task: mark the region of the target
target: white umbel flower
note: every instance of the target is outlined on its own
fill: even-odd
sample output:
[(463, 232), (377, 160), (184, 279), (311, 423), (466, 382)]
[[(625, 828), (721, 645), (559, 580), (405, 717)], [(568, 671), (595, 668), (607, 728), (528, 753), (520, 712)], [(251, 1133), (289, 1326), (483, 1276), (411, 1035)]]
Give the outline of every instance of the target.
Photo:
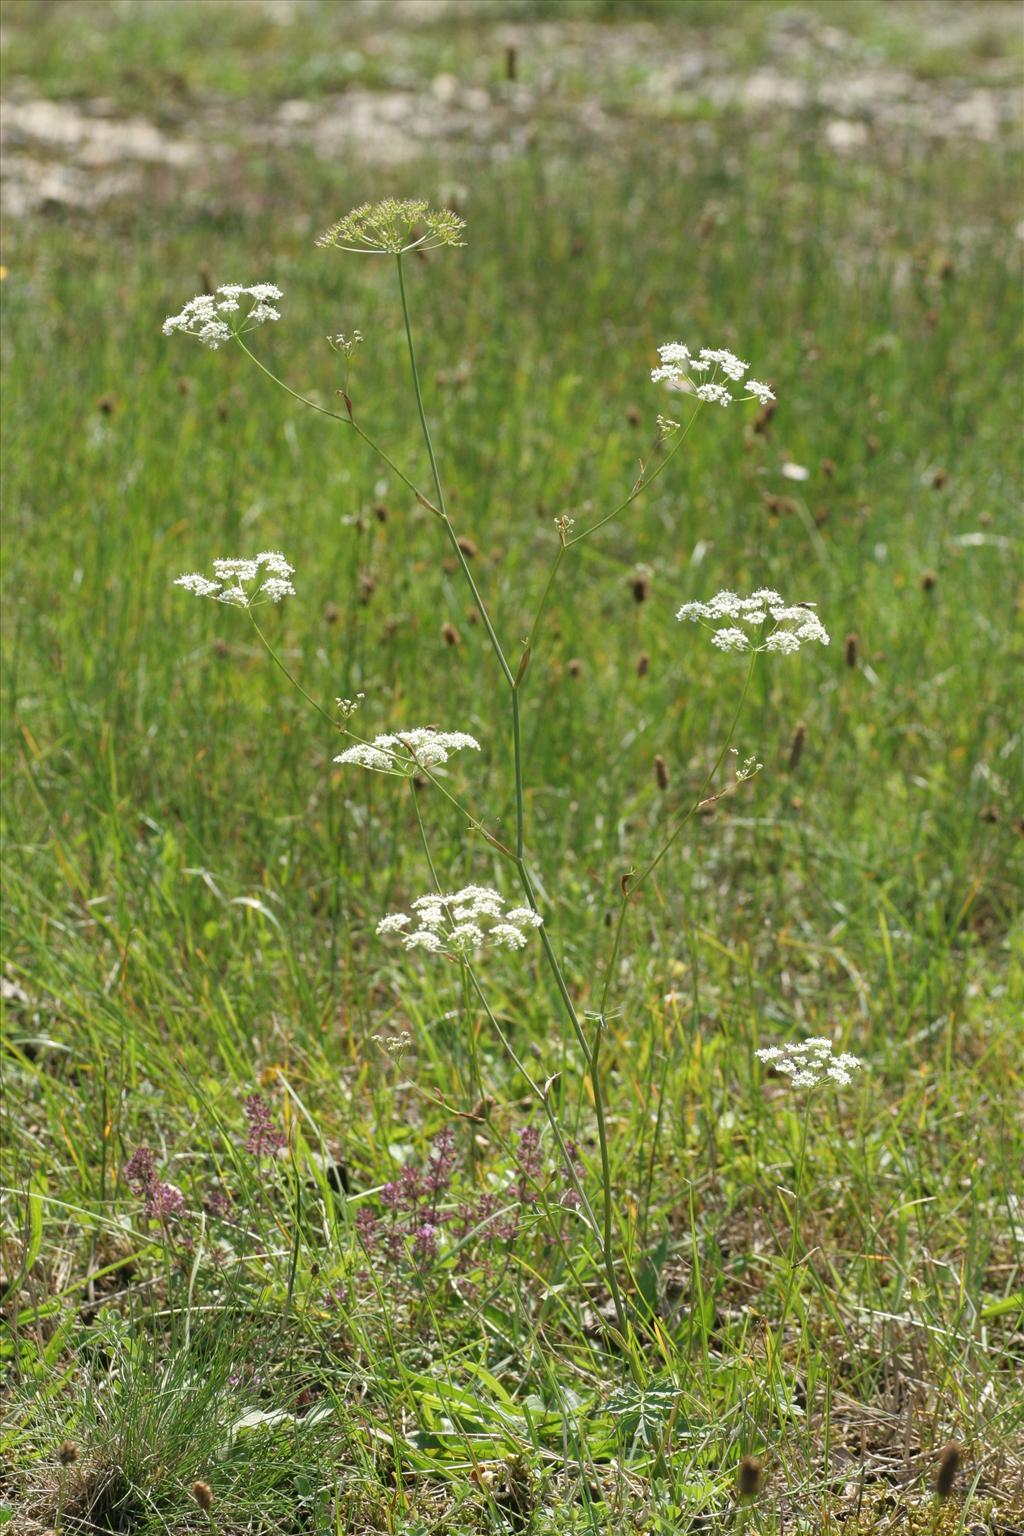
[(715, 403), (727, 408), (734, 398), (728, 389), (721, 385), (714, 383), (706, 383), (698, 386), (695, 391), (697, 399), (705, 403)]
[(177, 315), (168, 316), (162, 327), (165, 337), (177, 332), (195, 337), (214, 350), (224, 343), (258, 325), (280, 319), (280, 313), (272, 304), (283, 297), (282, 291), (273, 284), (261, 283), (247, 286), (236, 284), (221, 285), (214, 294), (202, 294), (188, 301)]
[(221, 587), (221, 582), (211, 580), (200, 573), (186, 573), (176, 579), (175, 584), (198, 596), (211, 596), (217, 593)]
[(337, 764), (358, 766), (404, 778), (411, 777), (418, 768), (432, 768), (446, 764), (451, 753), (467, 749), (480, 750), (479, 742), (469, 734), (457, 731), (447, 732), (424, 727), (378, 736), (371, 743), (360, 743), (339, 754), (334, 760)]
[[(748, 378), (743, 384), (749, 365), (726, 348), (702, 348), (695, 356), (685, 344), (673, 342), (658, 347), (661, 366), (653, 370), (651, 376), (653, 382), (662, 383), (672, 390), (693, 394), (699, 401), (726, 407), (734, 401), (755, 399), (763, 406), (776, 399), (769, 385)], [(736, 395), (722, 382), (722, 378), (742, 384), (748, 393)], [(705, 381), (699, 378), (703, 375), (711, 375)]]
[(811, 1089), (828, 1082), (841, 1086), (850, 1086), (853, 1072), (865, 1066), (861, 1059), (849, 1053), (835, 1053), (830, 1039), (822, 1037), (815, 1037), (799, 1043), (761, 1048), (756, 1052), (760, 1060), (777, 1072), (789, 1076), (794, 1087)]
[(749, 638), (745, 632), (735, 627), (727, 627), (712, 632), (711, 643), (723, 651), (741, 652), (750, 650), (751, 646)]
[[(727, 590), (720, 592), (707, 602), (693, 601), (683, 604), (676, 614), (677, 620), (701, 623), (710, 633), (711, 643), (723, 651), (793, 654), (805, 643), (812, 642), (828, 645), (831, 638), (810, 604), (786, 605), (780, 594), (772, 589), (758, 589), (746, 598)], [(740, 628), (740, 623), (749, 626), (750, 632)], [(732, 620), (731, 624), (723, 625), (722, 620)], [(765, 625), (773, 626), (765, 632)]]
[(173, 583), (200, 597), (209, 597), (228, 605), (248, 608), (267, 602), (277, 603), (286, 597), (295, 595), (295, 589), (290, 579), (295, 570), (279, 552), (265, 551), (254, 557), (215, 559), (213, 565), (216, 580), (197, 573), (185, 573)]
[(401, 913), (387, 914), (377, 925), (378, 936), (399, 935), (406, 950), (422, 949), (464, 963), (478, 950), (496, 947), (517, 951), (525, 947), (530, 931), (543, 925), (541, 915), (528, 907), (507, 908), (500, 893), (489, 887), (470, 885), (450, 894), (430, 893), (412, 902), (412, 915)]

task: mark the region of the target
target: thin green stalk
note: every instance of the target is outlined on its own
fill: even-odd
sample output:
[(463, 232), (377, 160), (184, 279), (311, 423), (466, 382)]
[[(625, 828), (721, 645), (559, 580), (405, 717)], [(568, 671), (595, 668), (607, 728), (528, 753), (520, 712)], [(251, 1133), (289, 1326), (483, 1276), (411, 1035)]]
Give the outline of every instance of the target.
[[(396, 258), (403, 318), (418, 413), (443, 523), (479, 611), (495, 655), (511, 690), (516, 808), (516, 864), (527, 899), (534, 910), (538, 908), (525, 858), (525, 816), (521, 737), (517, 681), (509, 667), (450, 521), (422, 398), (401, 256)], [(592, 1070), (594, 1052), (581, 1025), (545, 927), (541, 925), (540, 932), (544, 951), (564, 1008), (590, 1073), (602, 1170), (604, 1217), (602, 1225), (604, 1265), (620, 1331), (624, 1340), (629, 1339), (629, 1327), (615, 1269), (612, 1239), (613, 1218), (610, 1165), (602, 1088), (599, 1076)]]
[(414, 483), (394, 462), (386, 452), (365, 431), (358, 423), (350, 409), (344, 416), (297, 392), (275, 374), (258, 358), (238, 335), (236, 339), (244, 352), (263, 373), (296, 401), (321, 414), (346, 426), (351, 426), (368, 447), (390, 468), (422, 504), (437, 512)]
[[(524, 647), (524, 654), (529, 655), (533, 649), (536, 633), (546, 608), (547, 602), (568, 545), (564, 542), (560, 542), (556, 557), (546, 583)], [(523, 674), (521, 670), (517, 685), (522, 681)]]
[(422, 433), (427, 451), (439, 510), (448, 537), (478, 609), (495, 656), (510, 687), (514, 687), (515, 681), (478, 590), (464, 553), (449, 517), (422, 397), (408, 305), (401, 254), (396, 257), (402, 310), (416, 401)]
[(467, 964), (466, 969), (490, 1023), (507, 1054), (542, 1107), (575, 1191), (580, 1199), (583, 1211), (594, 1236), (600, 1240), (602, 1229), (584, 1188), (576, 1173), (561, 1129), (551, 1107), (548, 1093), (534, 1078), (520, 1057), (494, 1014), (473, 968)]
[(275, 664), (298, 692), (311, 706), (333, 729), (337, 729), (337, 721), (333, 720), (322, 707), (303, 687), (296, 679), (271, 645), (257, 622), (253, 616), (251, 608), (247, 607), (246, 611), (261, 642)]
[(589, 528), (566, 540), (566, 547), (570, 547), (583, 541), (613, 520), (631, 505), (658, 477), (665, 469), (681, 446), (699, 412), (700, 407), (696, 406), (685, 427), (678, 435), (671, 450), (651, 474), (638, 480), (629, 495), (614, 509)]
[(442, 894), (443, 889), (438, 878), (431, 855), (414, 782), (410, 778), (409, 783), (412, 800), (422, 844), (433, 884), (438, 894)]
[(525, 857), (525, 801), (523, 775), (519, 690), (513, 685), (512, 694), (512, 713), (515, 789), (516, 827), (516, 860), (521, 863)]

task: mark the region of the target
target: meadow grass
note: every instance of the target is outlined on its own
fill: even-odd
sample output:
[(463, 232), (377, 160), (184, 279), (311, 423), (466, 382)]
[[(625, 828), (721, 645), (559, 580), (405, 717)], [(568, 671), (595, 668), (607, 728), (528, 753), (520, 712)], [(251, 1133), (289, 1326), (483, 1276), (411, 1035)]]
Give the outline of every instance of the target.
[[(13, 224), (4, 255), (5, 1240), (5, 1508), (14, 1531), (588, 1532), (1007, 1531), (1020, 1519), (1022, 1294), (1019, 362), (1015, 167), (1001, 148), (893, 143), (873, 162), (826, 155), (810, 122), (684, 154), (640, 132), (601, 161), (552, 152), (486, 166), (453, 158), (381, 177), (291, 151), (231, 160), (148, 204)], [(195, 602), (171, 582), (217, 555), (283, 548), (299, 595), (260, 617), (290, 671), (325, 710), (360, 692), (363, 735), (426, 722), (473, 732), (484, 748), (444, 781), (500, 839), (515, 836), (508, 725), (481, 624), (431, 515), (345, 428), (286, 400), (234, 348), (213, 355), (159, 327), (205, 280), (279, 283), (284, 320), (254, 337), (257, 353), (295, 388), (336, 409), (340, 387), (404, 473), (429, 490), (392, 270), (313, 248), (313, 236), (351, 205), (385, 191), (436, 198), (439, 173), (466, 181), (467, 245), (408, 267), (425, 397), (453, 519), (500, 637), (516, 655), (541, 598), (561, 514), (595, 522), (660, 458), (655, 416), (672, 402), (648, 380), (659, 341), (732, 346), (776, 387), (778, 412), (705, 411), (649, 493), (565, 562), (523, 685), (527, 844), (554, 945), (580, 1010), (598, 1009), (623, 874), (650, 859), (714, 761), (737, 705), (746, 667), (673, 619), (682, 601), (766, 585), (817, 604), (833, 646), (759, 668), (735, 737), (765, 768), (690, 828), (628, 909), (598, 1069), (609, 1121), (618, 1276), (638, 1331), (631, 1363), (619, 1345), (600, 1255), (539, 1109), (458, 973), (378, 940), (375, 923), (431, 886), (418, 819), (444, 884), (513, 885), (506, 865), (443, 797), (333, 767), (339, 734), (285, 684), (241, 613)], [(533, 947), (481, 967), (494, 1020), (541, 1083), (597, 1200), (594, 1092)], [(867, 1063), (851, 1088), (803, 1103), (757, 1062), (760, 1045), (826, 1034)], [(381, 1193), (445, 1132), (447, 1237), (435, 1255), (415, 1235), (432, 1206), (410, 1175), (394, 1217)], [(182, 1218), (151, 1216), (124, 1171), (140, 1144), (185, 1198)], [(289, 1145), (281, 1158), (246, 1151), (255, 1092)], [(931, 1478), (949, 1439), (964, 1447), (953, 1497), (936, 1503)], [(358, 327), (366, 339), (349, 366), (322, 339)], [(742, 1457), (758, 1458), (757, 1497), (736, 1501)]]

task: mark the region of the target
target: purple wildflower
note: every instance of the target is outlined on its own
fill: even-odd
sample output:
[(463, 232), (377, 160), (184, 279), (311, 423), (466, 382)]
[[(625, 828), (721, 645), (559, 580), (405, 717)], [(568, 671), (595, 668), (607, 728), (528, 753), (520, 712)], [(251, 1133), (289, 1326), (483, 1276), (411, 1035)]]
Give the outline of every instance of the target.
[(415, 1211), (419, 1204), (422, 1193), (422, 1186), (419, 1172), (412, 1165), (404, 1165), (397, 1178), (385, 1185), (381, 1193), (381, 1203), (395, 1214), (409, 1214)]
[(157, 1181), (147, 1195), (147, 1210), (149, 1214), (158, 1217), (161, 1221), (183, 1214), (185, 1209), (184, 1196), (178, 1187), (168, 1182)]
[(249, 1131), (245, 1150), (259, 1161), (266, 1155), (272, 1156), (286, 1144), (286, 1137), (277, 1127), (273, 1120), (270, 1108), (259, 1093), (253, 1093), (245, 1102), (244, 1108), (249, 1124)]
[(221, 1186), (217, 1186), (208, 1195), (205, 1202), (206, 1211), (213, 1217), (226, 1222), (234, 1222), (234, 1206), (230, 1194)]
[(147, 1214), (157, 1217), (162, 1222), (185, 1213), (185, 1201), (182, 1192), (176, 1185), (158, 1179), (155, 1166), (155, 1157), (152, 1149), (145, 1145), (140, 1145), (124, 1167), (125, 1180), (134, 1193), (145, 1198)]
[(146, 1195), (156, 1180), (155, 1159), (152, 1149), (145, 1145), (140, 1145), (126, 1164), (123, 1170), (125, 1181), (136, 1195)]
[(455, 1164), (457, 1143), (454, 1131), (449, 1127), (441, 1131), (434, 1141), (427, 1169), (423, 1179), (423, 1187), (430, 1196), (439, 1197), (448, 1189)]
[(540, 1178), (542, 1170), (541, 1140), (539, 1131), (534, 1125), (528, 1125), (520, 1133), (516, 1156), (519, 1173), (515, 1188), (517, 1198), (523, 1205), (536, 1203), (538, 1196), (534, 1187)]
[(357, 1213), (355, 1220), (355, 1226), (358, 1239), (368, 1252), (372, 1252), (378, 1244), (380, 1228), (380, 1220), (368, 1207), (362, 1206)]
[(419, 1258), (426, 1259), (434, 1259), (437, 1254), (437, 1238), (438, 1228), (432, 1223), (426, 1220), (412, 1234), (414, 1251)]

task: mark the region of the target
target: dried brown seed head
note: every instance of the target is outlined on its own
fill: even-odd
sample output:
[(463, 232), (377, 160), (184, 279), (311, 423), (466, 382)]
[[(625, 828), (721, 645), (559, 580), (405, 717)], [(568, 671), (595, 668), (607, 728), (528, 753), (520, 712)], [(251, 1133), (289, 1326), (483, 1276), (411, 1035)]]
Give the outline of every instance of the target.
[(746, 1500), (756, 1498), (761, 1490), (763, 1475), (761, 1462), (755, 1457), (751, 1455), (745, 1455), (739, 1465), (737, 1482), (739, 1498)]
[(208, 1483), (196, 1480), (192, 1485), (192, 1495), (200, 1509), (207, 1513), (212, 1510), (213, 1502), (213, 1491)]
[(952, 1491), (962, 1463), (963, 1455), (961, 1447), (954, 1441), (950, 1441), (940, 1453), (935, 1480), (936, 1493), (940, 1499), (947, 1499)]

